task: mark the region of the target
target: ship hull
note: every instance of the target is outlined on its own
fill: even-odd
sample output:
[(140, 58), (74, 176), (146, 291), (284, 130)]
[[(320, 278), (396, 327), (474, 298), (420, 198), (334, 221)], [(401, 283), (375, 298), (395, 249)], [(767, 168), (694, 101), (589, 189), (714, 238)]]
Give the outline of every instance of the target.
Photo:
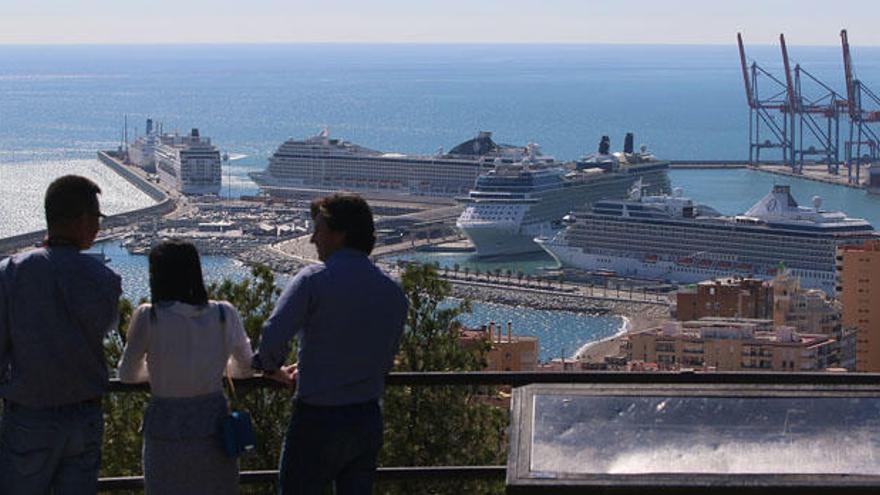
[[(628, 278), (649, 279), (684, 284), (696, 283), (705, 280), (723, 277), (737, 276), (758, 278), (768, 280), (775, 276), (774, 267), (766, 266), (753, 266), (751, 270), (739, 270), (733, 265), (729, 268), (720, 268), (714, 263), (710, 266), (701, 266), (699, 262), (685, 264), (667, 260), (648, 261), (641, 258), (588, 253), (580, 249), (556, 243), (546, 239), (535, 239), (537, 243), (549, 254), (563, 266), (594, 272), (612, 272), (619, 276)], [(802, 271), (800, 282), (802, 287), (820, 289), (830, 295), (834, 294), (834, 281), (821, 276), (828, 272), (814, 271)]]
[(457, 224), (458, 227), (477, 249), (476, 256), (481, 257), (495, 257), (534, 253), (538, 253), (543, 250), (534, 241), (535, 233), (521, 229), (517, 226), (511, 225), (507, 228), (503, 228), (490, 224), (473, 224), (467, 225)]

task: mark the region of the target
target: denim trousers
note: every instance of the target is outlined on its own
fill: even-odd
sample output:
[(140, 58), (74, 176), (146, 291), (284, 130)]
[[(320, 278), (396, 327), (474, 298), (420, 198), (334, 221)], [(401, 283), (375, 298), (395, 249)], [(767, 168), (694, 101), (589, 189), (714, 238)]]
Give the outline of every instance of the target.
[(378, 453), (382, 445), (383, 426), (381, 410), (378, 401), (342, 406), (313, 406), (296, 401), (282, 451), (279, 469), (279, 495), (320, 495), (331, 487), (333, 493), (340, 495), (365, 495), (371, 493), (374, 479)]
[(3, 415), (0, 419), (0, 492), (10, 495), (24, 495), (52, 493), (58, 495), (96, 493), (103, 431), (103, 419), (100, 399), (76, 404), (53, 407), (37, 408), (21, 406), (5, 400)]

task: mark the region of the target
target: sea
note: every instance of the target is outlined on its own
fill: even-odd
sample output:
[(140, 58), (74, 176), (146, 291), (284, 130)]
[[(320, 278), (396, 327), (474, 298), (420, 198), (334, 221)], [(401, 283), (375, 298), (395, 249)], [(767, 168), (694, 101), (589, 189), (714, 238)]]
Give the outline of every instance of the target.
[[(610, 135), (613, 149), (619, 149), (627, 131), (661, 158), (684, 160), (745, 160), (748, 156), (749, 116), (734, 34), (729, 45), (709, 46), (665, 45), (509, 45), (331, 44), (259, 45), (0, 46), (0, 238), (41, 228), (42, 193), (47, 183), (61, 174), (76, 173), (92, 176), (103, 188), (102, 203), (112, 214), (148, 205), (150, 200), (96, 162), (96, 150), (113, 149), (143, 133), (145, 120), (150, 117), (168, 131), (198, 128), (232, 158), (224, 170), (223, 195), (236, 196), (258, 191), (246, 173), (265, 168), (268, 156), (287, 138), (312, 136), (326, 126), (331, 135), (379, 150), (427, 154), (452, 147), (482, 131), (492, 131), (495, 141), (512, 144), (536, 143), (556, 159), (573, 159), (594, 151), (602, 135)], [(858, 190), (744, 170), (675, 170), (670, 173), (673, 185), (684, 189), (684, 194), (726, 213), (743, 212), (775, 183), (791, 184), (797, 200), (809, 204), (814, 196), (822, 196), (825, 208), (842, 210), (880, 225), (880, 200)], [(478, 304), (466, 322), (512, 321), (517, 333), (539, 335), (542, 359), (572, 354), (585, 343), (608, 337), (622, 329), (622, 319)], [(790, 46), (792, 59), (829, 87), (843, 94), (843, 71), (839, 47)], [(126, 296), (136, 300), (146, 295), (146, 260), (107, 243), (95, 247), (111, 257), (110, 265), (124, 276)], [(880, 47), (852, 47), (858, 77), (867, 87), (880, 87)], [(747, 46), (748, 57), (784, 81), (778, 47)], [(227, 258), (205, 257), (207, 279), (245, 276), (248, 269)], [(516, 267), (532, 273), (552, 265), (552, 259), (540, 256), (503, 261), (492, 268)], [(465, 255), (417, 255), (446, 264), (484, 266)], [(759, 93), (767, 97), (781, 90), (767, 77), (759, 81)], [(817, 98), (824, 92), (805, 80), (804, 92)]]

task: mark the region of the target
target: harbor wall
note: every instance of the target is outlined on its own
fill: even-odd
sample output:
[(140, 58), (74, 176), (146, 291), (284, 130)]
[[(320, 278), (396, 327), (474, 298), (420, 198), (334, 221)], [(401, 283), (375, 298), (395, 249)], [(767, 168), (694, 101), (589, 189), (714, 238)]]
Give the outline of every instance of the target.
[[(104, 230), (128, 225), (141, 220), (145, 220), (152, 217), (165, 215), (175, 208), (175, 201), (167, 197), (164, 201), (144, 208), (123, 213), (109, 216), (102, 220), (102, 229)], [(13, 253), (28, 247), (34, 246), (42, 241), (46, 235), (46, 230), (44, 229), (1, 239), (0, 240), (0, 255)]]
[[(102, 220), (102, 230), (121, 227), (153, 217), (165, 215), (173, 210), (177, 202), (152, 184), (128, 170), (105, 152), (98, 152), (98, 158), (100, 162), (108, 166), (126, 180), (153, 199), (157, 203), (147, 207), (109, 216)], [(46, 237), (46, 229), (30, 232), (0, 239), (0, 255), (13, 253), (41, 242)]]
[(147, 195), (156, 202), (163, 202), (166, 198), (166, 194), (160, 189), (148, 181), (129, 170), (115, 159), (107, 151), (99, 151), (97, 154), (98, 160), (113, 170), (119, 175)]

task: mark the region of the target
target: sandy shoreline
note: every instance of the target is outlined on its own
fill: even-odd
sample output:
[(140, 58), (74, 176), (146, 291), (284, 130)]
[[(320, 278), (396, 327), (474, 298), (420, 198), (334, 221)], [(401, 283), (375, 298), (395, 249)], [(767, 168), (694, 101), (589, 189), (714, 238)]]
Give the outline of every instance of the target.
[(595, 342), (587, 343), (578, 350), (574, 357), (581, 362), (597, 364), (604, 363), (606, 356), (617, 356), (621, 354), (621, 348), (627, 335), (640, 332), (660, 324), (662, 318), (647, 317), (640, 315), (623, 316), (625, 321), (618, 333), (610, 337)]

